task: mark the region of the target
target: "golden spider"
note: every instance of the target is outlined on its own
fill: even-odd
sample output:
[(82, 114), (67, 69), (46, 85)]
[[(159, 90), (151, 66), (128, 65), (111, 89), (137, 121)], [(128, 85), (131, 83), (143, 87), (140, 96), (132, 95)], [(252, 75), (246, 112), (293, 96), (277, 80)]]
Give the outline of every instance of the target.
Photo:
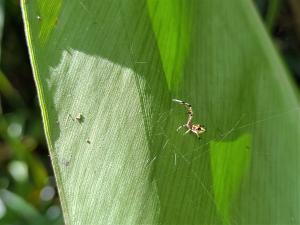
[(200, 135), (206, 131), (206, 129), (203, 125), (197, 124), (193, 124), (192, 121), (193, 115), (192, 106), (188, 103), (185, 102), (181, 100), (175, 99), (172, 100), (175, 102), (183, 105), (187, 108), (188, 118), (187, 123), (177, 128), (177, 130), (178, 132), (181, 128), (186, 127), (187, 129), (188, 130), (184, 133), (186, 134), (190, 132), (191, 132), (197, 135), (198, 138), (200, 138), (199, 134)]

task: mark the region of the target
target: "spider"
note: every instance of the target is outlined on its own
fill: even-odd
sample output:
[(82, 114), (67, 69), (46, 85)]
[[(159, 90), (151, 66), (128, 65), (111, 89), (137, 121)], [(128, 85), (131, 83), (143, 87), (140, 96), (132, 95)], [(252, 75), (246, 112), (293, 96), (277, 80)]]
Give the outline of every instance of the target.
[(186, 134), (190, 132), (191, 132), (197, 135), (198, 138), (200, 138), (200, 136), (198, 136), (206, 131), (206, 129), (203, 125), (197, 124), (193, 124), (192, 121), (193, 115), (192, 106), (188, 103), (185, 102), (181, 100), (173, 99), (173, 101), (183, 105), (187, 108), (188, 118), (187, 123), (177, 128), (177, 130), (178, 132), (181, 128), (186, 127), (187, 129), (188, 130), (184, 133)]

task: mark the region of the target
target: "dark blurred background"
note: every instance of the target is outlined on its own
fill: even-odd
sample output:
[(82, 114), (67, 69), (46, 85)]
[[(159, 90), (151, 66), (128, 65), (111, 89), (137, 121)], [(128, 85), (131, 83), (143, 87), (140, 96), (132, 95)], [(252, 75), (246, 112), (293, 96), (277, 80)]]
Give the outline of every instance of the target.
[[(19, 3), (19, 0), (0, 0), (3, 8), (4, 18), (4, 27), (2, 40), (0, 76), (0, 179), (0, 225), (36, 225), (55, 225), (63, 224), (56, 188), (43, 130), (33, 77), (28, 55)], [(286, 65), (299, 87), (300, 81), (300, 0), (254, 0), (255, 3), (268, 31), (272, 37)], [(0, 29), (2, 20), (0, 18)]]

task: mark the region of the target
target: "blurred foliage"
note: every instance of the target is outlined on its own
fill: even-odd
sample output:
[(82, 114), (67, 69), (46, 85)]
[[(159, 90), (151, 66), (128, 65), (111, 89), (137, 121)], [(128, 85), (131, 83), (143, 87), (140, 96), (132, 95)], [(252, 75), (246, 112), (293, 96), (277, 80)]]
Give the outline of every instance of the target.
[(21, 14), (18, 0), (9, 0), (2, 4), (5, 14), (1, 54), (0, 81), (1, 105), (2, 113), (0, 117), (0, 220), (0, 225), (13, 224), (63, 224), (57, 193), (49, 159), (41, 121), (39, 108), (27, 51)]
[(298, 0), (255, 0), (258, 9), (262, 17), (266, 24), (266, 26), (273, 38), (287, 66), (291, 72), (298, 84), (299, 87), (300, 83), (300, 1)]
[[(43, 131), (38, 103), (25, 40), (22, 19), (18, 0), (7, 0), (3, 5), (5, 14), (4, 21), (4, 28), (3, 33), (1, 53), (0, 82), (0, 151), (0, 225), (17, 224), (63, 224), (54, 180)], [(269, 32), (273, 37), (288, 67), (294, 76), (295, 80), (300, 84), (300, 0), (254, 0)]]

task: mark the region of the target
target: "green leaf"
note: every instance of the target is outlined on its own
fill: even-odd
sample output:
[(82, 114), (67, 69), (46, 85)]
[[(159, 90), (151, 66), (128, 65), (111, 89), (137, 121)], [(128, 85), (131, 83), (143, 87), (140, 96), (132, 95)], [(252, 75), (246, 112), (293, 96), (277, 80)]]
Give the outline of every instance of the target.
[(188, 1), (174, 0), (156, 1), (158, 0), (148, 0), (147, 5), (151, 22), (158, 47), (162, 65), (169, 88), (175, 89), (181, 80), (183, 73), (183, 69), (190, 45), (191, 26), (194, 12), (189, 9), (190, 5)]
[[(299, 224), (299, 192), (300, 182), (297, 178), (299, 169), (299, 106), (293, 86), (250, 1), (195, 0), (183, 1), (134, 0), (70, 1), (57, 0), (55, 4), (51, 0), (23, 1), (22, 5), (27, 38), (49, 149), (57, 183), (66, 224), (289, 224)], [(181, 99), (191, 104), (194, 112), (193, 122), (204, 124), (207, 129), (199, 141), (192, 133), (184, 135), (176, 131), (177, 127), (185, 123), (187, 119), (186, 110), (182, 105), (172, 103), (171, 98)]]
[(219, 141), (219, 142), (212, 141), (210, 144), (211, 158), (211, 163), (213, 179), (213, 186), (215, 197), (216, 205), (226, 224), (230, 224), (231, 218), (230, 219), (231, 201), (232, 199), (238, 191), (242, 179), (248, 171), (249, 164), (250, 158), (251, 141), (250, 136), (245, 134), (236, 140), (228, 142)]

